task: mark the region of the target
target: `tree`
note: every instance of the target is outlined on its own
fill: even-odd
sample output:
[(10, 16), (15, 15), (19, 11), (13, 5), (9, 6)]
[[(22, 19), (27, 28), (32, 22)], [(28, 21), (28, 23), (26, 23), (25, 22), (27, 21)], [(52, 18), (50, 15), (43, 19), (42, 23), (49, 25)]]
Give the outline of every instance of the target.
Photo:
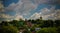
[(4, 26), (0, 27), (0, 33), (18, 33), (18, 29), (12, 25), (9, 24), (8, 26), (2, 25)]
[(58, 33), (60, 33), (60, 25), (57, 29)]
[(43, 28), (40, 30), (36, 32), (38, 33), (57, 33), (57, 29), (55, 27), (51, 28), (50, 27), (48, 28)]
[(20, 25), (19, 26), (19, 21), (15, 20), (11, 21), (10, 20), (9, 24), (13, 24), (12, 25), (17, 27), (18, 29)]
[(56, 26), (57, 27), (59, 27), (60, 25), (60, 20), (55, 20)]
[(44, 20), (43, 23), (44, 23), (43, 26), (46, 27), (53, 27), (53, 23), (55, 23), (51, 20)]

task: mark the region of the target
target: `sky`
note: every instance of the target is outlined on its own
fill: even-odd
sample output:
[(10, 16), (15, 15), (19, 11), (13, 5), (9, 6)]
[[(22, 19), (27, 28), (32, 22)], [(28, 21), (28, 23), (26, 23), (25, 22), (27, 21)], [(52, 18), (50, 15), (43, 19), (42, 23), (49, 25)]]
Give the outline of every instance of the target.
[[(3, 6), (0, 1), (0, 7), (2, 5), (2, 10), (0, 10), (0, 21), (4, 21), (4, 20), (19, 20), (21, 18), (21, 19), (37, 19), (39, 18), (42, 17), (45, 20), (51, 19), (54, 20), (57, 19), (60, 20), (60, 15), (59, 14), (60, 14), (60, 0), (3, 0)], [(1, 8), (0, 9), (1, 9)]]

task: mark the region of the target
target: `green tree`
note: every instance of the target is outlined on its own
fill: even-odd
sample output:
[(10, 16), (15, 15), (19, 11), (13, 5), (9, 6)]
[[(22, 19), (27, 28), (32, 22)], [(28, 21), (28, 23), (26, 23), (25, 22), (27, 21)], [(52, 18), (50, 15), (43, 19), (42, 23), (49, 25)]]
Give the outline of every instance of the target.
[(20, 24), (19, 26), (19, 21), (15, 20), (11, 21), (10, 20), (9, 24), (13, 24), (12, 25), (17, 27), (19, 30)]
[(57, 29), (55, 27), (51, 28), (50, 27), (48, 28), (43, 28), (36, 32), (39, 33), (57, 33)]
[(55, 24), (57, 25), (54, 26), (59, 27), (60, 25), (60, 20), (55, 20)]
[(60, 33), (60, 25), (57, 29), (58, 33)]
[(9, 24), (8, 26), (2, 25), (4, 26), (0, 27), (0, 33), (18, 33), (18, 29), (12, 25)]

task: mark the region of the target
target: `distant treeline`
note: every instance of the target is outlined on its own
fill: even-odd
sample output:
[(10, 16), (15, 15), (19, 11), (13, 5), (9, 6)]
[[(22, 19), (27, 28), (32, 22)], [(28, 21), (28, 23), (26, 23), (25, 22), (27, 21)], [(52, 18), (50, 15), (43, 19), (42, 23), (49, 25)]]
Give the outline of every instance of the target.
[[(20, 19), (18, 22), (18, 20), (14, 20), (7, 22), (9, 21), (2, 21), (2, 23), (0, 23), (0, 30), (2, 33), (6, 33), (11, 32), (12, 33), (16, 33), (21, 29), (25, 29), (27, 33), (28, 32), (31, 32), (27, 30), (27, 28), (28, 30), (30, 27), (31, 31), (35, 31), (35, 28), (39, 28), (37, 27), (42, 28), (40, 32), (42, 33), (44, 31), (45, 32), (46, 29), (50, 29), (51, 27), (52, 31), (51, 32), (52, 32), (56, 33), (55, 32), (59, 33), (60, 33), (60, 29), (59, 31), (60, 27), (60, 20), (42, 20), (42, 18), (34, 20), (29, 19), (31, 20), (24, 20)], [(54, 27), (55, 29), (56, 30), (54, 31), (53, 32), (54, 28), (53, 30)], [(49, 33), (50, 30), (49, 31), (47, 30)], [(43, 30), (42, 31), (42, 29), (43, 29)], [(45, 29), (45, 30), (44, 30), (44, 29)]]

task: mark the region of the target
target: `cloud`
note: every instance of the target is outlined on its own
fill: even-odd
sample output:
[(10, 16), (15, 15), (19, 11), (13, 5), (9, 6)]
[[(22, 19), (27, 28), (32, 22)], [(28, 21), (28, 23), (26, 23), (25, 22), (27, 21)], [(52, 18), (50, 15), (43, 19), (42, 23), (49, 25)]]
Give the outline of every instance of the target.
[(60, 0), (31, 0), (36, 4), (49, 4), (53, 5), (56, 4), (60, 4)]
[(39, 19), (41, 15), (39, 13), (35, 13), (28, 19)]
[(4, 7), (2, 3), (0, 1), (0, 12), (4, 12)]
[(14, 16), (14, 20), (19, 20), (20, 19), (25, 20), (25, 18), (21, 15), (17, 14)]
[(23, 15), (27, 15), (25, 16), (30, 15), (30, 11), (35, 10), (39, 4), (45, 4), (49, 3), (47, 4), (51, 3), (52, 4), (56, 2), (56, 0), (20, 0), (16, 3), (11, 3), (7, 8), (6, 6), (6, 11), (14, 11)]
[(0, 14), (0, 21), (10, 20), (13, 19), (14, 16), (11, 16), (7, 14)]
[[(8, 11), (12, 12), (13, 11), (17, 13), (12, 17), (12, 19), (16, 19), (17, 20), (21, 18), (21, 19), (25, 19), (22, 17), (25, 16), (30, 15), (30, 11), (34, 10), (34, 8), (35, 10), (37, 6), (35, 4), (31, 3), (32, 2), (28, 0), (28, 1), (23, 0), (19, 0), (17, 3), (13, 3), (15, 2), (11, 3), (8, 7), (5, 7), (5, 12), (6, 12), (10, 13)], [(8, 17), (9, 17), (9, 16), (8, 15)], [(10, 17), (10, 19), (11, 19), (11, 18)]]
[(31, 14), (29, 12), (35, 9), (36, 7), (37, 6), (29, 1), (24, 2), (26, 1), (24, 0), (19, 0), (19, 2), (17, 3), (13, 3), (9, 5), (6, 9), (8, 11), (14, 11), (23, 15)]
[(18, 14), (17, 14), (13, 16), (12, 16), (8, 14), (0, 14), (0, 22), (2, 18), (3, 20), (1, 21), (5, 21), (16, 20), (23, 19), (24, 20), (23, 16)]
[[(31, 14), (32, 10), (36, 10), (40, 4), (47, 4), (51, 5), (60, 4), (60, 0), (20, 0), (16, 3), (14, 3), (14, 2), (8, 5), (10, 6), (6, 7), (5, 8), (3, 11), (6, 12), (10, 13), (7, 11), (13, 12), (12, 11), (16, 12), (16, 14), (12, 16), (8, 14), (1, 14), (2, 11), (0, 10), (0, 18), (4, 18), (4, 20), (9, 20), (16, 19), (17, 20), (21, 18), (22, 19), (26, 19), (22, 16), (27, 16)], [(60, 15), (58, 14), (60, 14), (60, 10), (58, 9), (59, 10), (55, 10), (55, 7), (53, 7), (49, 9), (48, 8), (44, 8), (40, 10), (39, 9), (40, 13), (37, 13), (37, 12), (33, 14), (30, 18), (32, 19), (36, 19), (40, 17), (41, 15), (43, 18), (44, 19), (60, 19)], [(2, 7), (4, 8), (3, 5)], [(12, 14), (13, 14), (14, 13), (12, 13)]]
[(56, 11), (54, 17), (55, 15), (56, 19), (60, 20), (60, 9), (56, 10), (54, 11)]
[(56, 19), (60, 20), (60, 9), (55, 10), (55, 7), (51, 7), (50, 9), (46, 8), (41, 9), (39, 13), (35, 13), (29, 18), (32, 19), (39, 19), (41, 16), (43, 19), (44, 20), (48, 20), (49, 19), (56, 20)]
[(13, 11), (15, 9), (16, 5), (17, 4), (13, 3), (11, 4), (7, 7), (4, 9), (8, 11)]
[(60, 12), (60, 9), (57, 9), (56, 11), (55, 7), (51, 7), (50, 9), (46, 8), (42, 9), (41, 12), (40, 12), (44, 20), (45, 19), (54, 19), (52, 20), (56, 19), (60, 20), (60, 16), (59, 18), (60, 14), (59, 16)]
[(14, 17), (7, 14), (0, 14), (0, 18), (11, 18)]
[(42, 4), (47, 2), (47, 0), (31, 0), (36, 4)]

